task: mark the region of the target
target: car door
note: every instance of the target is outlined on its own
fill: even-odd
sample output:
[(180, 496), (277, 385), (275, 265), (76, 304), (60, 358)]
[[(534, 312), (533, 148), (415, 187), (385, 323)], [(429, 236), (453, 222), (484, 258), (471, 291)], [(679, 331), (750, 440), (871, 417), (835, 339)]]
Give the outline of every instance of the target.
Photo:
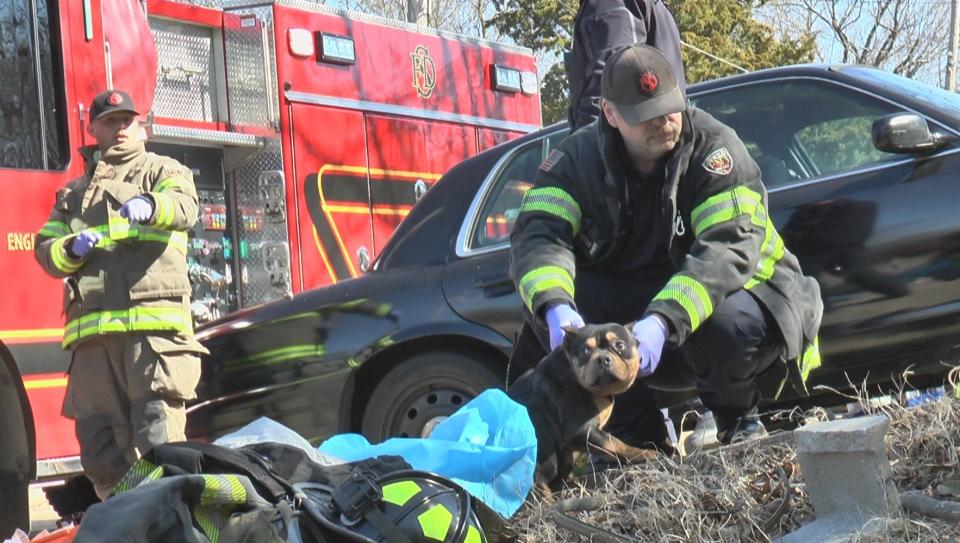
[(509, 276), (509, 237), (525, 192), (532, 186), (537, 169), (548, 151), (566, 136), (567, 130), (548, 132), (543, 138), (520, 145), (507, 152), (491, 170), (467, 212), (460, 230), (456, 244), (456, 257), (446, 266), (443, 282), (444, 292), (452, 308), (465, 319), (488, 326), (511, 340), (522, 325), (522, 303)]
[[(820, 337), (825, 366), (813, 375), (815, 382), (844, 387), (849, 379), (858, 382), (870, 372), (876, 377), (936, 358), (932, 350), (951, 348), (956, 341), (960, 279), (958, 249), (960, 185), (955, 175), (960, 168), (957, 149), (951, 147), (929, 156), (914, 156), (881, 152), (872, 145), (871, 126), (876, 119), (907, 110), (892, 96), (883, 97), (828, 79), (797, 77), (755, 82), (693, 96), (692, 102), (735, 129), (745, 142), (768, 186), (771, 214), (789, 250), (798, 256), (805, 272), (820, 282), (825, 308)], [(932, 129), (951, 129), (927, 119)]]

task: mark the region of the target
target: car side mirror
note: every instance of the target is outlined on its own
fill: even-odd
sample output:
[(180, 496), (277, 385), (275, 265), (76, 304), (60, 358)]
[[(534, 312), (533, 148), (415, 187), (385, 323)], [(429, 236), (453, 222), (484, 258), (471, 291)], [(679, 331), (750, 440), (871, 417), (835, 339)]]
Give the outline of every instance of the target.
[(926, 119), (919, 115), (910, 113), (897, 113), (880, 118), (874, 121), (872, 127), (872, 138), (874, 146), (879, 150), (891, 153), (927, 153), (938, 150), (946, 145), (947, 141), (939, 134), (931, 132)]

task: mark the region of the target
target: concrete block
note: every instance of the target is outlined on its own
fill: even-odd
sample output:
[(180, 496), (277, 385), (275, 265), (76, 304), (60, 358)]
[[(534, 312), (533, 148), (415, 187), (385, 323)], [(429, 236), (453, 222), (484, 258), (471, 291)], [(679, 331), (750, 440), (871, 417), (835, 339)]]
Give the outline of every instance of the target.
[[(885, 450), (884, 435), (889, 424), (887, 417), (876, 416), (826, 422), (811, 425), (795, 432), (795, 440), (802, 474), (806, 484), (806, 490), (814, 507), (817, 521), (786, 536), (781, 540), (787, 543), (806, 541), (844, 541), (845, 534), (881, 530), (886, 526), (886, 520), (900, 513), (899, 495), (892, 480), (892, 471)], [(821, 537), (830, 533), (834, 539)]]

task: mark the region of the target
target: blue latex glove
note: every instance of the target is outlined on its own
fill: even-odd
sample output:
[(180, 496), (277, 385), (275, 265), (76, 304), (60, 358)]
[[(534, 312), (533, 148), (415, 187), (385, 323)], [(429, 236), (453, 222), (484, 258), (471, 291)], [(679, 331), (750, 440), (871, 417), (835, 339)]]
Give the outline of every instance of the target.
[(551, 351), (555, 350), (562, 342), (565, 334), (563, 327), (570, 326), (575, 328), (579, 328), (585, 325), (583, 318), (568, 304), (558, 304), (547, 309), (545, 313), (545, 317), (549, 330)]
[(153, 213), (153, 204), (146, 196), (137, 196), (127, 201), (120, 209), (120, 216), (126, 218), (131, 222), (144, 223), (149, 220)]
[(638, 342), (638, 351), (641, 359), (639, 377), (646, 377), (654, 373), (660, 361), (664, 343), (668, 334), (666, 325), (660, 318), (651, 315), (633, 324), (632, 331)]
[(71, 252), (79, 257), (84, 257), (90, 253), (90, 252), (103, 237), (100, 233), (92, 230), (83, 230), (73, 239), (71, 247)]

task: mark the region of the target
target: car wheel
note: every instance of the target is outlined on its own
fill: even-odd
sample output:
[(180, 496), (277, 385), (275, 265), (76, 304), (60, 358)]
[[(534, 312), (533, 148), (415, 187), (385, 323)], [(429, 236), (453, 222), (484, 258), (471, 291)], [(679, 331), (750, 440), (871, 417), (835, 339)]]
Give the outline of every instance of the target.
[(436, 351), (412, 356), (392, 369), (382, 378), (371, 394), (362, 419), (361, 432), (374, 444), (390, 437), (424, 437), (439, 422), (488, 388), (503, 388), (504, 376), (491, 369), (495, 365), (488, 359), (453, 351)]

